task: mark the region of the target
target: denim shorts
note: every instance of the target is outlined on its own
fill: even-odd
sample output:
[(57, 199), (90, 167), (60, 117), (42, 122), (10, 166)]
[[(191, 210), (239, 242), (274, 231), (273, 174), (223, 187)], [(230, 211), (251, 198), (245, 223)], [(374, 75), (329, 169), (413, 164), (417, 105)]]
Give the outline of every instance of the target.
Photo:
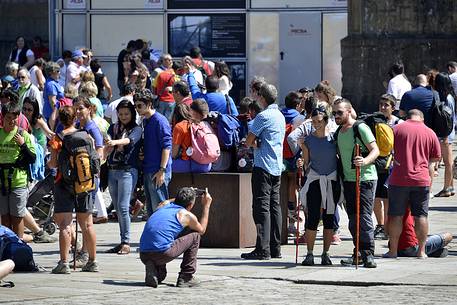
[(428, 216), (429, 198), (429, 192), (430, 188), (428, 186), (424, 187), (415, 187), (401, 186), (389, 185), (388, 192), (389, 203), (388, 214), (390, 216), (403, 216), (409, 204), (411, 211), (411, 215), (417, 217), (424, 216)]

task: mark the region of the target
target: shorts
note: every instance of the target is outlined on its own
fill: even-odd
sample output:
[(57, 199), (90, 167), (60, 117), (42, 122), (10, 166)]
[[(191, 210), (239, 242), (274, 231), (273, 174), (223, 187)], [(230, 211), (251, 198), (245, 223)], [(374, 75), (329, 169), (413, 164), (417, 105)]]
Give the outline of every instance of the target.
[(28, 196), (28, 191), (27, 187), (16, 188), (11, 190), (11, 193), (4, 196), (0, 193), (0, 215), (10, 215), (16, 217), (25, 217), (27, 210), (26, 208)]
[(92, 213), (94, 205), (94, 200), (91, 199), (91, 193), (82, 195), (80, 193), (77, 197), (71, 191), (60, 183), (55, 185), (54, 196), (55, 202), (54, 213), (72, 213), (73, 211), (77, 213)]
[(378, 182), (376, 188), (375, 198), (379, 198), (386, 199), (388, 198), (388, 190), (386, 186), (385, 187), (385, 183), (389, 175), (388, 173), (378, 173)]
[(284, 171), (290, 172), (294, 172), (297, 171), (297, 167), (296, 163), (298, 158), (296, 157), (292, 157), (294, 158), (284, 159), (283, 160)]
[(428, 217), (429, 195), (430, 187), (426, 186), (421, 187), (417, 187), (399, 186), (389, 185), (388, 193), (389, 197), (389, 203), (388, 216), (403, 216), (409, 204), (411, 211), (411, 215), (417, 217), (423, 216)]

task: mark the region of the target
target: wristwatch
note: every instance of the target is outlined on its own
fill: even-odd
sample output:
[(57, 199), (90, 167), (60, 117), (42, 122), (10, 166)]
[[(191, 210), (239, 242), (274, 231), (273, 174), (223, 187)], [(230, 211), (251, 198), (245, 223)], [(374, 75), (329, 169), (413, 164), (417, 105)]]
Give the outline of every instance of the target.
[(159, 170), (160, 171), (165, 172), (166, 169), (164, 167), (160, 167)]

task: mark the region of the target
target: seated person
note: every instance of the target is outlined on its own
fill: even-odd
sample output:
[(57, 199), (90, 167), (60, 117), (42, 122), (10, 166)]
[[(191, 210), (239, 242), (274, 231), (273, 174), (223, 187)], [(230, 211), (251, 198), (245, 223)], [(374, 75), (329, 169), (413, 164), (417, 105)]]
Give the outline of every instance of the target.
[[(144, 265), (146, 270), (145, 281), (146, 285), (156, 288), (165, 278), (167, 274), (166, 264), (183, 254), (183, 260), (181, 264), (181, 271), (178, 276), (177, 287), (190, 287), (198, 285), (199, 281), (193, 276), (196, 271), (197, 257), (197, 253), (200, 243), (200, 236), (204, 234), (206, 230), (208, 222), (209, 211), (212, 201), (211, 197), (207, 190), (201, 195), (202, 211), (202, 215), (199, 221), (191, 211), (195, 203), (197, 193), (195, 188), (185, 187), (178, 190), (175, 200), (167, 200), (161, 203), (158, 209), (151, 215), (146, 224), (140, 240), (140, 258)], [(183, 233), (185, 228), (190, 229), (190, 233)]]
[[(402, 232), (399, 239), (397, 257), (417, 257), (418, 247), (418, 242), (414, 228), (414, 218), (412, 217), (410, 209), (408, 208), (403, 218), (403, 227)], [(436, 234), (428, 236), (425, 247), (425, 251), (427, 256), (432, 257), (443, 257), (447, 256), (448, 250), (444, 247), (452, 241), (453, 237), (451, 233), (447, 232), (441, 234)], [(386, 258), (391, 257), (388, 252), (382, 256)]]
[[(172, 165), (172, 172), (179, 173), (186, 173), (190, 172), (197, 173), (202, 173), (209, 172), (211, 168), (211, 164), (201, 164), (191, 159), (192, 152), (190, 126), (191, 122), (198, 124), (206, 118), (208, 114), (208, 104), (202, 99), (197, 99), (192, 102), (189, 111), (190, 111), (190, 119), (185, 119), (175, 125), (173, 129), (172, 148), (172, 156), (173, 160)], [(189, 117), (185, 112), (187, 110), (181, 111), (180, 109), (188, 107), (184, 104), (178, 104), (177, 113), (183, 113), (180, 115), (175, 115), (176, 119), (180, 117)]]

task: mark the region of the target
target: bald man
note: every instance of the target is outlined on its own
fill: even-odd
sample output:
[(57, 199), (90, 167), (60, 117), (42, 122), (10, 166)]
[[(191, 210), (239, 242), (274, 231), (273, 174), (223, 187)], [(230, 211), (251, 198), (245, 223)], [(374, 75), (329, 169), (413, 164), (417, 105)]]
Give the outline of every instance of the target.
[(426, 125), (430, 127), (430, 123), (429, 112), (433, 105), (434, 93), (433, 89), (428, 85), (427, 77), (423, 74), (417, 75), (415, 80), (413, 89), (409, 91), (404, 94), (401, 100), (400, 107), (400, 116), (405, 117), (408, 112), (413, 109), (417, 109), (421, 111), (424, 115), (424, 121)]

